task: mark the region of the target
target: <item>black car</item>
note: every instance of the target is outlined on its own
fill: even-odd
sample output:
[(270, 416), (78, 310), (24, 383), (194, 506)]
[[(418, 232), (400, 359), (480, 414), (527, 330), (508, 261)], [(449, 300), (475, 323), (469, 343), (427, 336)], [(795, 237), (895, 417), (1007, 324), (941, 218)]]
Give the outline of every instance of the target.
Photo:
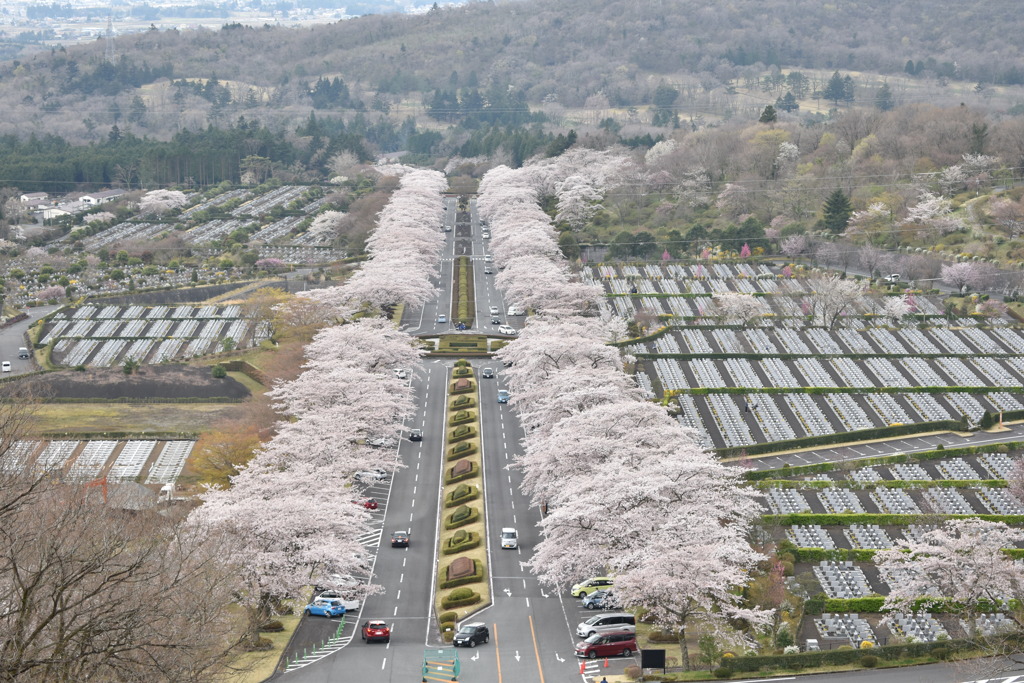
[(482, 368), (481, 377), (484, 378), (494, 378), (494, 373), (493, 368), (487, 367)]
[(409, 536), (408, 531), (400, 530), (392, 533), (391, 538), (391, 547), (409, 547)]
[(478, 644), (489, 642), (489, 631), (486, 625), (480, 621), (463, 625), (456, 634), (453, 641), (453, 646), (463, 646), (474, 647)]
[(411, 429), (409, 435), (409, 441), (422, 441), (422, 429)]

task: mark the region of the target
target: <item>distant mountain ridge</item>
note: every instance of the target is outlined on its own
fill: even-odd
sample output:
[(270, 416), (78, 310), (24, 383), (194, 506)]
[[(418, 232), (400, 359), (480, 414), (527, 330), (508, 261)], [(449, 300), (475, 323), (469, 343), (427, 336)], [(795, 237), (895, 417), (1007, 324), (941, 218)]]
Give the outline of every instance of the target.
[[(999, 85), (1024, 85), (1024, 58), (1019, 43), (1024, 21), (1016, 2), (971, 0), (861, 0), (823, 3), (819, 0), (734, 0), (725, 4), (680, 0), (524, 0), (520, 2), (473, 2), (457, 7), (442, 7), (418, 15), (396, 14), (369, 16), (308, 28), (227, 26), (219, 31), (154, 31), (116, 39), (116, 63), (104, 64), (104, 43), (58, 50), (0, 66), (0, 98), (10, 115), (0, 125), (0, 133), (24, 135), (27, 130), (53, 131), (72, 139), (94, 139), (117, 121), (123, 126), (133, 97), (139, 96), (149, 115), (134, 122), (136, 133), (166, 136), (169, 125), (180, 128), (233, 119), (253, 108), (263, 120), (293, 121), (311, 110), (310, 90), (321, 76), (342, 79), (357, 101), (383, 113), (418, 115), (435, 91), (495, 87), (513, 89), (532, 105), (545, 102), (576, 108), (597, 97), (604, 106), (623, 108), (651, 104), (659, 83), (702, 92), (763, 73), (767, 68), (861, 71), (914, 79), (953, 79)], [(241, 92), (250, 87), (255, 94), (219, 103), (181, 96), (158, 84), (168, 79), (219, 79)], [(91, 88), (79, 87), (83, 79), (93, 79)]]

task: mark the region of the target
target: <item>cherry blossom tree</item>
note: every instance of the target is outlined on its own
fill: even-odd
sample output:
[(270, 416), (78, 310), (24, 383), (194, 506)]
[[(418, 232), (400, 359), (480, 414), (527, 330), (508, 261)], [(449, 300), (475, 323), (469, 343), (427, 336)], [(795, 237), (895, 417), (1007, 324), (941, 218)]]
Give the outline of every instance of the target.
[(598, 204), (603, 196), (587, 179), (577, 175), (566, 178), (555, 187), (558, 199), (555, 221), (567, 223), (573, 230), (581, 230), (600, 208)]
[(727, 324), (738, 324), (745, 328), (754, 319), (761, 316), (765, 311), (760, 301), (751, 294), (735, 292), (723, 292), (712, 297), (715, 306)]
[(976, 617), (981, 612), (988, 611), (1008, 597), (1021, 597), (1024, 586), (1024, 569), (1004, 553), (1002, 549), (1024, 542), (1024, 530), (1008, 527), (1005, 523), (984, 521), (976, 518), (947, 520), (941, 527), (925, 533), (920, 542), (898, 540), (892, 549), (877, 552), (875, 561), (883, 575), (888, 574), (890, 589), (882, 610), (910, 611), (921, 600), (927, 605), (941, 604), (966, 621), (970, 639), (976, 637)]
[(340, 229), (346, 216), (344, 212), (328, 210), (317, 215), (313, 220), (307, 229), (306, 234), (317, 241), (330, 241), (337, 237)]
[(183, 192), (171, 190), (153, 190), (145, 194), (141, 199), (139, 203), (139, 212), (143, 215), (163, 215), (173, 210), (184, 206), (188, 204), (188, 200), (186, 196)]
[(920, 236), (927, 237), (935, 233), (943, 235), (963, 229), (963, 222), (953, 217), (951, 200), (925, 191), (920, 197), (918, 203), (908, 209), (907, 217), (900, 222), (900, 226), (910, 226)]
[(790, 258), (795, 258), (806, 252), (809, 247), (809, 241), (805, 235), (790, 235), (781, 241), (780, 248), (781, 252), (786, 256)]
[(978, 288), (982, 283), (984, 279), (984, 271), (976, 264), (968, 262), (960, 262), (954, 264), (942, 266), (940, 276), (943, 282), (956, 288), (961, 295), (969, 288)]
[(855, 305), (863, 296), (867, 287), (862, 283), (852, 279), (845, 279), (837, 276), (809, 279), (808, 286), (812, 292), (807, 301), (809, 305), (808, 314), (812, 316), (812, 325), (833, 329), (842, 317), (855, 310)]
[(97, 223), (105, 223), (116, 219), (116, 215), (110, 212), (105, 211), (102, 211), (86, 215), (83, 220), (86, 224)]
[(62, 299), (66, 296), (65, 287), (58, 285), (54, 285), (35, 292), (35, 297), (40, 300), (44, 301), (52, 299)]
[[(300, 462), (284, 467), (277, 463), (265, 466), (258, 457), (233, 478), (229, 489), (212, 489), (201, 496), (204, 503), (189, 516), (196, 528), (223, 534), (222, 556), (239, 568), (240, 602), (248, 613), (248, 642), (254, 646), (258, 640), (258, 629), (270, 616), (277, 601), (297, 596), (311, 583), (326, 582), (331, 574), (368, 573), (371, 559), (367, 549), (358, 539), (370, 519), (362, 506), (354, 504), (354, 490), (338, 485), (324, 469)], [(331, 504), (323, 504), (326, 496)]]
[(901, 322), (903, 318), (912, 312), (912, 308), (910, 303), (905, 296), (885, 296), (882, 301), (880, 314), (891, 322), (892, 324), (897, 325)]

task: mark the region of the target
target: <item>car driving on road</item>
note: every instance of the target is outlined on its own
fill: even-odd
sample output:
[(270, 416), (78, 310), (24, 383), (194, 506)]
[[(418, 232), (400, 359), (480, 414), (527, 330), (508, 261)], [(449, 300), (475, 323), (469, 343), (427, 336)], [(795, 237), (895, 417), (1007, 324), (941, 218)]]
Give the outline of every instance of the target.
[(506, 325), (500, 325), (497, 331), (501, 334), (510, 335), (517, 335), (516, 329), (510, 326)]
[(384, 620), (373, 619), (365, 621), (361, 628), (361, 637), (363, 641), (368, 643), (376, 641), (390, 643), (390, 629)]
[(457, 647), (463, 646), (474, 647), (478, 644), (489, 643), (489, 631), (486, 625), (481, 622), (476, 622), (463, 625), (456, 634), (453, 640), (453, 645)]
[(497, 394), (497, 403), (508, 403), (510, 399), (510, 393), (506, 390), (499, 390)]
[(516, 549), (518, 546), (518, 536), (515, 528), (508, 527), (501, 529), (501, 549)]
[(409, 533), (404, 530), (393, 531), (391, 538), (391, 547), (409, 547)]
[(447, 315), (445, 314), (438, 314), (436, 320), (437, 323), (446, 324), (448, 321)]
[(493, 378), (495, 375), (493, 368), (488, 367), (484, 367), (481, 372), (481, 378)]
[(415, 428), (410, 430), (409, 437), (409, 441), (422, 441), (422, 429)]

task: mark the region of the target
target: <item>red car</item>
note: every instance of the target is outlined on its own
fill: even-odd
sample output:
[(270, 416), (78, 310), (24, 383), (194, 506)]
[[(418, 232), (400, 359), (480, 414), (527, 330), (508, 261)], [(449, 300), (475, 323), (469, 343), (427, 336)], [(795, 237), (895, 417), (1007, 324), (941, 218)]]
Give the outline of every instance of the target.
[(379, 504), (377, 500), (373, 498), (368, 498), (361, 502), (357, 501), (352, 501), (357, 505), (361, 504), (365, 508), (371, 510), (376, 510), (379, 508)]
[(361, 636), (363, 641), (367, 642), (380, 641), (386, 643), (390, 643), (390, 629), (384, 620), (369, 620), (363, 623), (361, 630)]

